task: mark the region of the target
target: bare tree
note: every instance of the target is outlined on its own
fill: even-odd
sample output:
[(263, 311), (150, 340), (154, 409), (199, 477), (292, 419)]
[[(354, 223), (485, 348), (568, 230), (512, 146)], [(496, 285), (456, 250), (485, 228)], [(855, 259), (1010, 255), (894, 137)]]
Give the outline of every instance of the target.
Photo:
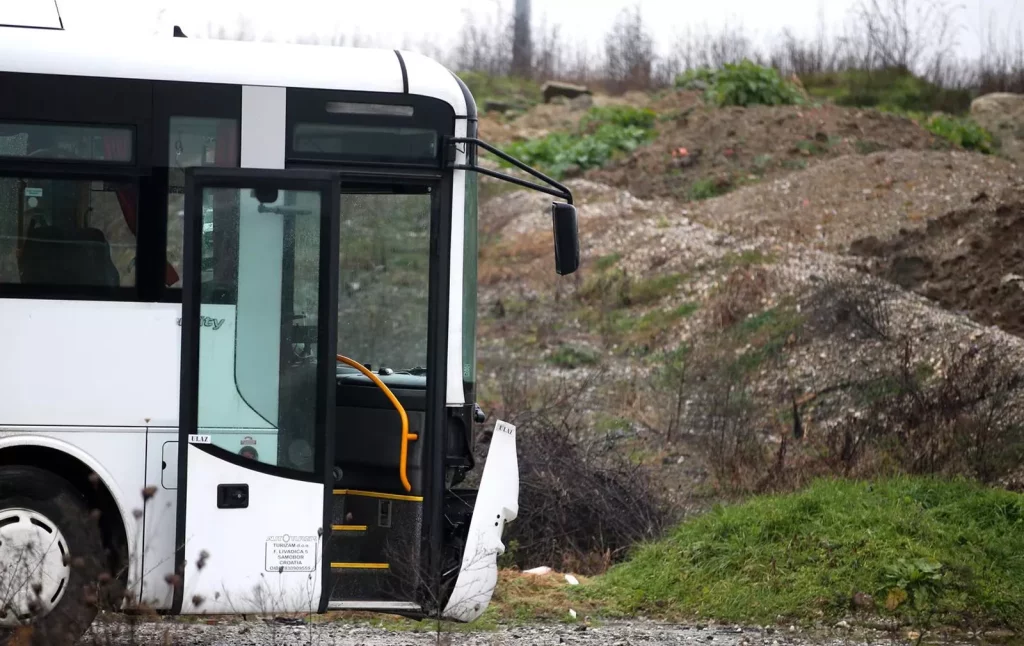
[(644, 25), (639, 5), (621, 11), (611, 30), (605, 37), (606, 76), (612, 90), (623, 91), (648, 88), (651, 84), (655, 57), (653, 37), (649, 34)]
[(881, 66), (923, 72), (933, 76), (939, 73), (957, 45), (956, 33), (958, 29), (954, 19), (954, 8), (945, 0), (860, 0), (856, 6), (855, 13), (868, 42)]
[(531, 7), (530, 0), (515, 0), (512, 55), (512, 74), (523, 78), (531, 76), (532, 66), (531, 17)]

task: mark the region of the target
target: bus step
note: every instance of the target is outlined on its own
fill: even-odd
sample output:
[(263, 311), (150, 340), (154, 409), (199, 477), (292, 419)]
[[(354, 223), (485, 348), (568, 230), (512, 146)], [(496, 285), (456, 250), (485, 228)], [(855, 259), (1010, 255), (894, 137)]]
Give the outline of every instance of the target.
[(345, 535), (350, 535), (365, 534), (368, 528), (368, 525), (332, 525), (331, 528), (332, 532), (345, 532)]
[(391, 565), (387, 563), (367, 562), (330, 562), (331, 570), (357, 569), (384, 570), (389, 570)]
[(410, 575), (395, 571), (389, 563), (362, 562), (358, 563), (331, 562), (331, 576), (329, 601), (334, 602), (356, 602), (369, 603), (392, 602), (407, 602), (415, 598), (416, 583)]

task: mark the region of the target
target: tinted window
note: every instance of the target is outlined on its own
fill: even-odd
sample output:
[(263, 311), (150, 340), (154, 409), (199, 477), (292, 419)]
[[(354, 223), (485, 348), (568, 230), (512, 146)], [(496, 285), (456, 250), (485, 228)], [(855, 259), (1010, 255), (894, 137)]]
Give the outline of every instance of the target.
[[(165, 282), (167, 286), (180, 287), (183, 246), (184, 169), (193, 166), (238, 167), (238, 120), (232, 119), (174, 116), (169, 120), (168, 199), (167, 243), (167, 261), (169, 266)], [(204, 221), (208, 224), (204, 229), (204, 256), (209, 264), (212, 260), (212, 221), (210, 217), (214, 196), (210, 194), (203, 197), (209, 202), (204, 208)]]
[(137, 194), (133, 184), (102, 181), (0, 176), (0, 283), (54, 286), (127, 287), (135, 286), (135, 237)]
[(348, 159), (426, 161), (435, 159), (438, 154), (438, 135), (434, 130), (419, 128), (379, 127), (317, 123), (300, 123), (295, 126), (293, 138), (293, 150), (300, 153), (308, 153), (315, 157)]
[(40, 161), (56, 160), (98, 162), (132, 163), (134, 159), (133, 150), (133, 130), (129, 128), (13, 123), (0, 123), (0, 157), (28, 158)]

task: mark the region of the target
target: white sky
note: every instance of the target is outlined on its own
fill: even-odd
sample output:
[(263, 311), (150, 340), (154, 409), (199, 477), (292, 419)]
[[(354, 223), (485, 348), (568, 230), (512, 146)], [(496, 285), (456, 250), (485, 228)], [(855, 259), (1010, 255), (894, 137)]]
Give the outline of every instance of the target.
[[(242, 14), (249, 19), (259, 38), (265, 35), (284, 40), (314, 33), (326, 38), (335, 33), (368, 35), (382, 45), (397, 46), (427, 40), (442, 47), (452, 43), (464, 20), (464, 11), (470, 9), (482, 16), (512, 5), (510, 0), (57, 0), (66, 29), (117, 32), (127, 29), (170, 35), (172, 24), (179, 24), (187, 34), (205, 37), (210, 23), (234, 27)], [(727, 22), (740, 23), (754, 39), (777, 33), (785, 27), (807, 36), (814, 35), (820, 7), (829, 26), (840, 23), (855, 0), (539, 0), (532, 0), (535, 23), (546, 17), (549, 22), (561, 24), (563, 37), (574, 43), (583, 39), (597, 46), (621, 9), (638, 2), (660, 48), (666, 47), (681, 30), (706, 24), (714, 28)], [(963, 53), (974, 56), (979, 52), (979, 28), (988, 21), (1004, 32), (1019, 33), (1024, 15), (1024, 0), (949, 0), (960, 8), (960, 21), (965, 27), (959, 37)], [(29, 2), (33, 0), (0, 0), (0, 4)]]

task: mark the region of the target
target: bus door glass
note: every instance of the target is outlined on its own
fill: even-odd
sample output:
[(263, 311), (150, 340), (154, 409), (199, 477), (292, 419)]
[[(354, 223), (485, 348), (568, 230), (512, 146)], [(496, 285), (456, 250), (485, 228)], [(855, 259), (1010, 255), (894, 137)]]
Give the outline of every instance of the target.
[(319, 603), (330, 483), (328, 429), (333, 417), (335, 366), (335, 330), (339, 184), (332, 174), (306, 172), (189, 168), (186, 172), (181, 414), (178, 503), (185, 517), (178, 527), (179, 560), (185, 561), (184, 588), (191, 591), (180, 600), (182, 612), (257, 612), (260, 600), (253, 587), (269, 585), (279, 612), (297, 611)]

